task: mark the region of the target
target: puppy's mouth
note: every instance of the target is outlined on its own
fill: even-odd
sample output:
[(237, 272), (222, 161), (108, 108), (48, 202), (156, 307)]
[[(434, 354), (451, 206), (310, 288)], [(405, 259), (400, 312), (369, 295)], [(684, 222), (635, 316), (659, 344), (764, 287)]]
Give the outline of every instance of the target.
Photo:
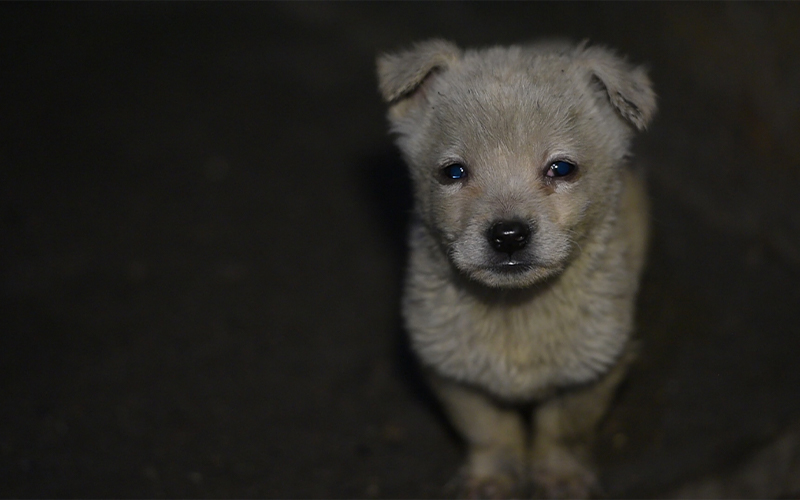
[(448, 250), (448, 256), (454, 267), (473, 280), (488, 286), (496, 288), (523, 288), (546, 279), (561, 271), (560, 263), (541, 258), (535, 251), (534, 244), (520, 252), (502, 253), (486, 248), (478, 248), (476, 252), (475, 245), (453, 245)]
[(534, 267), (532, 262), (515, 259), (506, 259), (506, 260), (495, 264), (489, 267), (490, 270), (501, 274), (520, 274), (529, 271)]

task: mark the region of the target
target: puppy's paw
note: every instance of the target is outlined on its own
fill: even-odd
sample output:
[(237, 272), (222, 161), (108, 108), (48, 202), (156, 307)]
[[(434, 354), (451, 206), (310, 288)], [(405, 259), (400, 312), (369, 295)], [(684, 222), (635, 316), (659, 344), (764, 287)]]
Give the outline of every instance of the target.
[(600, 493), (599, 483), (595, 472), (592, 467), (567, 451), (562, 449), (554, 449), (547, 456), (537, 458), (532, 468), (532, 478), (535, 488), (534, 493), (537, 498), (556, 498), (585, 499)]
[(449, 491), (454, 494), (456, 498), (472, 500), (486, 499), (497, 500), (519, 498), (525, 495), (525, 485), (520, 483), (519, 479), (508, 475), (499, 475), (480, 477), (471, 477), (464, 473), (458, 476), (449, 486)]
[(446, 486), (445, 491), (450, 497), (475, 500), (480, 499), (508, 499), (526, 497), (528, 492), (528, 484), (522, 477), (521, 470), (516, 468), (498, 469), (490, 473), (485, 472), (477, 473), (469, 466), (465, 466)]

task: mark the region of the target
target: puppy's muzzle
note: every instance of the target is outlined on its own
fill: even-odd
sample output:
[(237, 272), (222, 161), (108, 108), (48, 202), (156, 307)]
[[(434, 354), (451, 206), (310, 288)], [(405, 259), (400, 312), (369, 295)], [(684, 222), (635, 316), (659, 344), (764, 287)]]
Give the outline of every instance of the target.
[(506, 254), (510, 257), (516, 252), (525, 248), (529, 241), (531, 230), (530, 226), (518, 220), (502, 220), (494, 223), (489, 229), (487, 237), (491, 246), (498, 252)]

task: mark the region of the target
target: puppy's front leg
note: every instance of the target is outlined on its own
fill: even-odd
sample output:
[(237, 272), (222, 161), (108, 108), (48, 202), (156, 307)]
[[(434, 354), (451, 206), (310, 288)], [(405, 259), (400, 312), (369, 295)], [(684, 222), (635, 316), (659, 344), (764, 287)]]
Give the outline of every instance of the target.
[(431, 384), (437, 394), (456, 429), (465, 440), (468, 448), (468, 459), (461, 496), (468, 498), (506, 498), (521, 494), (525, 486), (526, 454), (526, 433), (522, 417), (515, 408), (504, 406), (477, 390), (431, 373), (430, 376)]
[(591, 449), (594, 442), (597, 426), (607, 409), (617, 387), (624, 377), (629, 363), (634, 357), (633, 348), (629, 349), (621, 361), (598, 381), (590, 385), (564, 393), (542, 403), (535, 411), (533, 420), (534, 442), (532, 453), (532, 477), (537, 495), (547, 498), (587, 498), (600, 489), (591, 457)]

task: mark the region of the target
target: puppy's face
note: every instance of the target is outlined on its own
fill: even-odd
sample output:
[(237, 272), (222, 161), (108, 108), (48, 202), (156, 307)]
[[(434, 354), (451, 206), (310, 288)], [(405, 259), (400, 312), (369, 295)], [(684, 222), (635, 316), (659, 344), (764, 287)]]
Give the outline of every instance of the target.
[(473, 279), (491, 287), (526, 287), (562, 271), (579, 249), (583, 238), (619, 200), (621, 167), (632, 129), (609, 102), (607, 86), (598, 82), (596, 75), (562, 46), (554, 49), (528, 50), (517, 48), (469, 52), (426, 74), (418, 86), (391, 109), (390, 118), (400, 146), (413, 175), (417, 215), (436, 237), (455, 268)]

